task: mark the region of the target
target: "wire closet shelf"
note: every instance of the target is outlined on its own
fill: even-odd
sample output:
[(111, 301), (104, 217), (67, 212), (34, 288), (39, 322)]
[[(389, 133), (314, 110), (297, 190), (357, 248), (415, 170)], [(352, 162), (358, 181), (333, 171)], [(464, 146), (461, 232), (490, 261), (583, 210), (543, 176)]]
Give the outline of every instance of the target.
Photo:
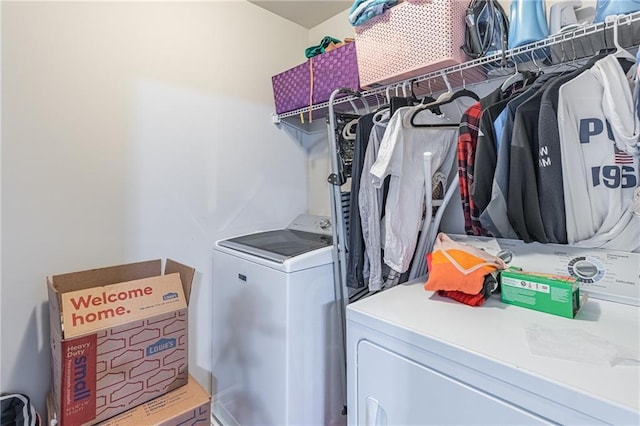
[[(620, 31), (625, 48), (637, 47), (637, 38), (633, 32), (638, 27), (632, 24), (640, 22), (640, 11), (626, 15), (620, 15), (615, 19), (600, 23), (586, 25), (572, 31), (561, 32), (546, 39), (484, 57), (433, 71), (408, 79), (388, 84), (372, 89), (337, 98), (333, 101), (334, 107), (345, 106), (352, 110), (356, 110), (355, 101), (375, 102), (379, 103), (388, 97), (391, 90), (397, 94), (400, 89), (406, 97), (408, 89), (413, 90), (416, 84), (422, 94), (427, 94), (442, 91), (448, 88), (469, 86), (511, 74), (515, 68), (519, 70), (532, 70), (566, 66), (594, 55), (599, 51), (613, 46), (613, 30)], [(323, 102), (273, 116), (276, 122), (286, 118), (299, 117), (315, 111), (323, 112), (314, 119), (325, 117), (330, 102)], [(423, 81), (428, 84), (420, 86)]]

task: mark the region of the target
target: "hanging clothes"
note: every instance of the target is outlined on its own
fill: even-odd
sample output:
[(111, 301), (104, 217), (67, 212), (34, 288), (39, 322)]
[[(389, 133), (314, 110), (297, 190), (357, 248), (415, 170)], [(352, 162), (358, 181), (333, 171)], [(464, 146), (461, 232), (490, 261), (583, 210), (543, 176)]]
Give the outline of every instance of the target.
[(459, 128), (459, 134), (457, 144), (457, 154), (460, 194), (462, 202), (465, 232), (469, 235), (473, 235), (484, 236), (489, 234), (477, 219), (479, 215), (477, 208), (471, 194), (471, 190), (474, 180), (474, 164), (481, 114), (481, 105), (479, 101), (468, 109), (462, 116)]
[[(550, 82), (548, 81), (516, 109), (510, 155), (510, 165), (507, 206), (509, 222), (520, 239), (526, 242), (536, 241), (547, 244), (548, 240), (544, 231), (538, 198), (538, 191), (536, 175), (538, 153), (537, 149), (538, 133), (538, 117), (542, 95)], [(552, 187), (543, 189), (547, 191), (552, 191), (556, 189)]]
[(406, 107), (400, 109), (392, 116), (380, 146), (378, 156), (370, 171), (373, 179), (373, 187), (380, 188), (386, 176), (390, 176), (389, 193), (386, 203), (384, 249), (384, 262), (396, 272), (403, 273), (408, 269), (413, 256), (420, 227), (424, 194), (423, 152), (432, 152), (432, 169), (436, 171), (442, 168), (448, 174), (455, 152), (451, 149), (456, 139), (458, 123), (442, 115), (437, 115), (428, 110), (422, 111), (417, 117), (419, 124), (432, 124), (451, 125), (451, 128), (416, 128), (411, 125), (412, 107)]
[(517, 235), (510, 223), (507, 213), (508, 209), (507, 205), (509, 181), (511, 148), (516, 109), (531, 97), (546, 83), (551, 79), (555, 79), (558, 74), (545, 74), (540, 77), (527, 89), (522, 93), (509, 101), (503, 112), (504, 116), (504, 123), (502, 127), (502, 134), (499, 140), (495, 174), (491, 190), (491, 199), (485, 210), (480, 216), (480, 220), (483, 226), (495, 236), (504, 238), (517, 239)]
[[(630, 69), (628, 77), (623, 73), (620, 62), (614, 55), (610, 55), (595, 63), (593, 67), (597, 72), (593, 73), (603, 88), (602, 102), (604, 115), (614, 139), (616, 147), (619, 151), (634, 156), (640, 156), (640, 146), (639, 142), (640, 130), (640, 120), (635, 113), (632, 93), (630, 89), (631, 81), (635, 80), (635, 72)], [(617, 75), (623, 79), (611, 78), (606, 78), (607, 75)]]
[[(609, 55), (595, 63), (593, 67), (561, 86), (559, 92), (558, 117), (561, 146), (563, 183), (568, 243), (572, 244), (612, 232), (625, 218), (625, 214), (632, 202), (639, 178), (638, 155), (633, 155), (619, 148), (626, 146), (626, 140), (615, 139), (624, 136), (629, 123), (638, 120), (633, 103), (621, 102), (617, 103), (612, 100), (624, 100), (630, 88), (627, 78), (615, 56)], [(619, 119), (609, 120), (616, 113)]]
[(363, 276), (365, 253), (364, 241), (361, 220), (359, 212), (359, 200), (360, 182), (367, 148), (373, 126), (373, 113), (361, 116), (358, 120), (352, 165), (352, 172), (350, 204), (350, 221), (348, 241), (349, 240), (347, 255), (347, 276), (346, 283), (348, 287), (355, 288), (361, 288), (365, 284)]
[(617, 250), (629, 252), (640, 252), (640, 187), (636, 187), (632, 203), (624, 214), (619, 222), (609, 231), (605, 233), (599, 233), (593, 237), (586, 240), (579, 241), (575, 245), (580, 247), (601, 248), (611, 248)]
[(389, 111), (385, 111), (376, 114), (373, 119), (373, 127), (364, 157), (360, 179), (360, 187), (358, 192), (359, 212), (367, 260), (365, 267), (368, 263), (368, 272), (363, 266), (363, 276), (368, 285), (369, 290), (373, 292), (381, 290), (384, 281), (382, 259), (382, 239), (381, 226), (383, 195), (383, 189), (374, 187), (369, 171), (376, 160), (381, 142), (389, 122)]
[(585, 66), (556, 78), (549, 84), (542, 96), (538, 121), (538, 133), (545, 136), (538, 139), (538, 161), (537, 178), (538, 188), (555, 188), (551, 191), (541, 190), (538, 195), (541, 214), (545, 232), (549, 242), (567, 244), (566, 219), (564, 200), (564, 190), (557, 183), (563, 181), (562, 170), (562, 159), (560, 145), (559, 123), (557, 114), (559, 97), (559, 90), (562, 85), (572, 80), (591, 67), (598, 60), (607, 55), (595, 55)]
[(491, 189), (497, 160), (496, 139), (494, 124), (496, 119), (504, 109), (514, 93), (521, 89), (525, 83), (534, 77), (532, 73), (526, 72), (523, 77), (524, 81), (519, 82), (504, 90), (500, 87), (480, 101), (482, 112), (479, 128), (478, 139), (474, 163), (474, 177), (471, 189), (471, 195), (478, 210), (472, 213), (472, 221), (476, 221), (481, 228), (480, 216), (489, 204), (491, 197)]

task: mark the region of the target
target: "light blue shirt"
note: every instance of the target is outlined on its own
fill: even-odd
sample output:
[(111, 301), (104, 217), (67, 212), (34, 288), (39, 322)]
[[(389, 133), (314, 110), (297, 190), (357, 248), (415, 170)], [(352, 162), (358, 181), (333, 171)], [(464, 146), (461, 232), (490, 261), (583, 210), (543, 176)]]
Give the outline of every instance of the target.
[(395, 5), (399, 0), (356, 0), (350, 9), (348, 19), (353, 26), (359, 26), (364, 24), (374, 17), (382, 14), (389, 8)]

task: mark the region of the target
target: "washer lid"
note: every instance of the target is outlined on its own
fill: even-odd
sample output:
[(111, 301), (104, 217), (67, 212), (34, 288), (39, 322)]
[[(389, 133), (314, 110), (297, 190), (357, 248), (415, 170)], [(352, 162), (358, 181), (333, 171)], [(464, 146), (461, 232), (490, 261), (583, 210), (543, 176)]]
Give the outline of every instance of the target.
[(288, 259), (295, 256), (332, 245), (332, 236), (290, 229), (282, 229), (251, 234), (220, 241), (218, 245), (253, 255), (277, 262), (282, 263)]

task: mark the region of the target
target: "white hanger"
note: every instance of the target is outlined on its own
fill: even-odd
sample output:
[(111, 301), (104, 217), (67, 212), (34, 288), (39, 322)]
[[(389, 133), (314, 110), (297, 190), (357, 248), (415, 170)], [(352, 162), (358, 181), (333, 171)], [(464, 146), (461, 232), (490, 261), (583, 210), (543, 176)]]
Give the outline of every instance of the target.
[(402, 84), (403, 97), (404, 96), (406, 98), (408, 97), (407, 88), (408, 82), (406, 81), (405, 80)]
[(342, 133), (343, 138), (348, 141), (355, 140), (356, 138), (355, 127), (358, 123), (358, 119), (353, 119), (344, 126)]
[(542, 70), (540, 65), (536, 62), (535, 57), (535, 56), (533, 53), (533, 51), (531, 51), (530, 54), (531, 59), (533, 63), (537, 68), (538, 69), (538, 73), (539, 75), (542, 74)]
[[(434, 105), (437, 105), (441, 103), (445, 102), (451, 98), (454, 94), (453, 89), (445, 73), (441, 72), (440, 74), (447, 88), (447, 92), (441, 94), (435, 101), (425, 104), (420, 104), (415, 107), (421, 109), (426, 109)], [(430, 90), (431, 88), (429, 83)], [(429, 82), (430, 84), (430, 79)]]
[(612, 54), (619, 58), (627, 59), (635, 63), (636, 59), (634, 56), (619, 44), (619, 27), (621, 18), (626, 18), (626, 15), (614, 15), (606, 17), (605, 22), (614, 22), (613, 30), (614, 46), (616, 47), (616, 51)]
[(373, 121), (374, 123), (378, 123), (385, 119), (389, 117), (390, 112), (388, 108), (379, 111), (375, 113), (373, 117)]
[(515, 67), (515, 73), (510, 76), (505, 80), (501, 86), (501, 91), (504, 91), (503, 92), (516, 83), (524, 81), (524, 74), (520, 72), (519, 72), (517, 64), (518, 63), (514, 61)]
[(446, 74), (443, 72), (441, 72), (441, 76), (447, 88), (447, 92), (441, 94), (436, 100), (433, 104), (438, 104), (446, 101), (451, 98), (451, 97), (454, 93), (452, 87), (447, 78)]

